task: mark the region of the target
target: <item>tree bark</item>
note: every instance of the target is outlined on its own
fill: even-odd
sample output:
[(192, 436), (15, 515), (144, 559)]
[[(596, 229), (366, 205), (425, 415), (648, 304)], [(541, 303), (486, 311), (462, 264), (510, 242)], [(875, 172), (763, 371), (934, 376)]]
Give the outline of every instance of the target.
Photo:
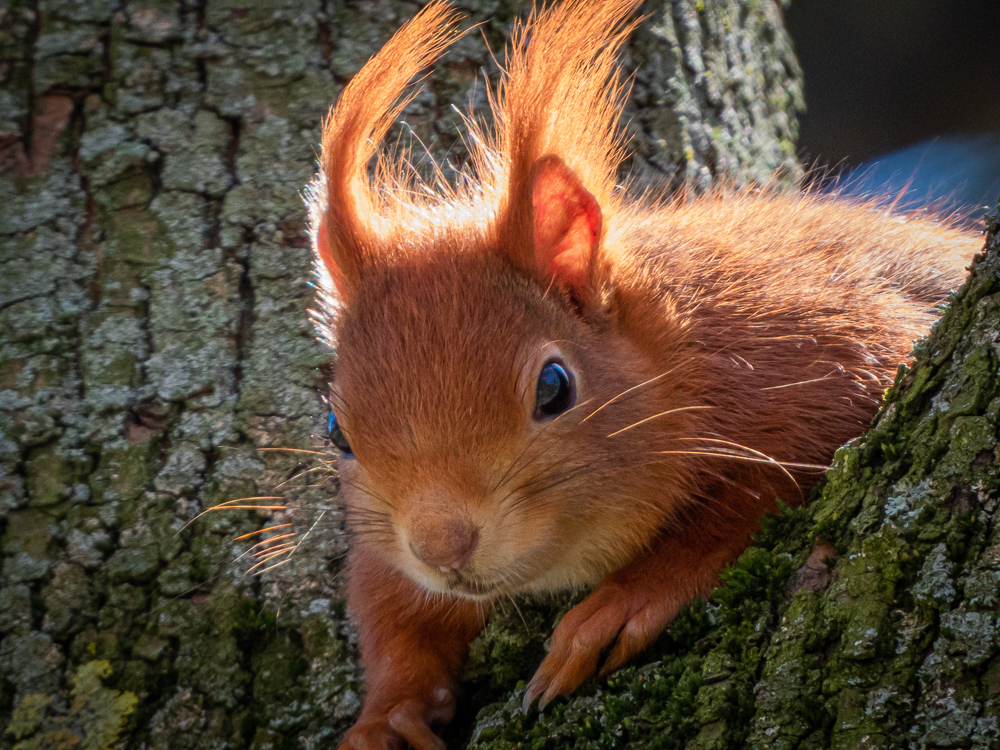
[[(321, 120), (342, 86), (418, 6), (407, 2), (90, 0), (9, 0), (0, 13), (0, 551), (0, 748), (331, 748), (358, 711), (363, 688), (338, 578), (346, 544), (323, 434), (328, 352), (316, 340), (306, 313), (313, 297), (301, 191), (313, 174)], [(996, 492), (995, 307), (985, 269), (997, 270), (992, 254), (951, 312), (943, 327), (871, 436), (843, 453), (819, 504), (779, 519), (735, 568), (716, 599), (683, 615), (645, 660), (538, 717), (520, 717), (505, 696), (531, 675), (562, 602), (501, 610), (475, 648), (462, 713), (448, 737), (454, 745), (589, 745), (987, 746), (996, 742), (995, 598), (990, 493)], [(795, 177), (796, 109), (802, 104), (798, 70), (774, 0), (658, 0), (624, 59), (636, 76), (626, 116), (634, 150), (628, 169), (654, 182), (703, 190), (718, 174), (739, 181)], [(405, 115), (406, 126), (441, 164), (461, 164), (460, 111), (485, 111), (480, 71), (496, 79), (494, 60), (525, 1), (467, 0), (470, 22), (486, 21), (447, 53)], [(274, 534), (295, 533), (281, 553), (254, 557), (258, 528), (286, 524)], [(811, 549), (817, 535), (839, 551), (828, 568)], [(275, 507), (199, 513), (224, 503)]]

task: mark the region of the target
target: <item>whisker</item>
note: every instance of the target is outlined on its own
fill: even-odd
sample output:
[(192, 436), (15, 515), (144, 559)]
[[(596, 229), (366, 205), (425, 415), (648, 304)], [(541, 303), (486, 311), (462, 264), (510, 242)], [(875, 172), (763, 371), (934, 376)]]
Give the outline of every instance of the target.
[(259, 558), (255, 564), (246, 571), (250, 573), (257, 568), (271, 560), (288, 554), (289, 549), (283, 549), (265, 555)]
[(287, 527), (293, 525), (290, 523), (285, 523), (260, 529), (256, 531), (247, 533), (240, 536), (234, 538), (232, 541), (237, 541), (259, 534), (275, 529), (280, 528)]
[(504, 513), (504, 517), (528, 502), (558, 486), (571, 481), (590, 470), (598, 462), (593, 462), (571, 468), (562, 473), (552, 472), (559, 464), (553, 464), (537, 474), (530, 480), (509, 493), (501, 503), (505, 503), (516, 491), (521, 493), (515, 502), (509, 504)]
[(318, 470), (322, 470), (328, 467), (323, 466), (318, 466), (301, 472), (287, 479), (276, 485), (275, 484), (275, 489), (279, 488), (301, 477)]
[(246, 497), (229, 500), (207, 509), (198, 514), (182, 526), (177, 533), (178, 534), (190, 525), (207, 513), (218, 510), (231, 509), (285, 509), (286, 506), (241, 506), (231, 505), (234, 503), (255, 500), (280, 500), (284, 498), (277, 496), (256, 496), (254, 497)]
[(568, 414), (579, 408), (581, 408), (592, 402), (594, 399), (592, 397), (584, 401), (577, 404), (556, 416), (556, 417), (552, 419), (550, 423), (554, 423), (557, 422)]
[(310, 527), (305, 533), (292, 550), (289, 555), (293, 554), (309, 536), (314, 528), (317, 526), (327, 512), (326, 510), (323, 510)]
[[(551, 475), (547, 476), (543, 473), (519, 487), (520, 492), (528, 489), (527, 496), (536, 496), (559, 484), (565, 483), (588, 470), (597, 463), (592, 462), (579, 466), (571, 467), (564, 472), (560, 474)], [(537, 482), (544, 483), (539, 487), (531, 487)]]
[(233, 505), (224, 507), (218, 506), (210, 508), (202, 512), (198, 517), (207, 513), (220, 510), (249, 509), (287, 509), (287, 506), (281, 505), (282, 506), (260, 505)]
[(389, 514), (361, 507), (346, 506), (346, 509), (351, 512), (351, 517), (353, 518), (358, 517), (369, 520), (387, 520), (390, 518)]
[(396, 535), (392, 526), (388, 524), (366, 524), (368, 525), (348, 524), (347, 529), (348, 533), (358, 535), (367, 535), (372, 536), (377, 535), (386, 538)]
[(678, 437), (673, 440), (694, 440), (718, 443), (729, 445), (739, 449), (745, 450), (770, 462), (780, 465), (789, 466), (793, 468), (808, 468), (826, 471), (831, 467), (825, 465), (798, 463), (782, 461), (774, 458), (760, 451), (732, 441), (717, 438), (701, 437)]
[[(291, 532), (293, 533), (284, 534), (276, 536), (260, 542), (249, 548), (237, 557), (234, 561), (235, 562), (239, 560), (259, 547), (272, 544), (279, 540), (296, 536), (298, 532)], [(255, 555), (258, 553), (252, 553)]]
[(661, 374), (629, 388), (613, 397), (589, 415), (582, 421), (586, 421), (608, 406), (635, 390), (644, 386), (652, 383), (670, 374), (680, 367), (681, 363)]
[(288, 452), (303, 453), (323, 456), (328, 455), (325, 452), (302, 449), (286, 448), (275, 448), (266, 447), (262, 448), (257, 448), (256, 451), (281, 451)]
[(758, 390), (764, 391), (781, 389), (791, 387), (829, 380), (836, 377), (831, 375), (827, 375), (820, 378), (818, 378), (790, 383), (780, 385), (765, 387)]
[(390, 502), (367, 488), (356, 482), (341, 478), (340, 480), (342, 484), (352, 487), (386, 506), (391, 510), (395, 510), (394, 506)]
[(798, 483), (786, 467), (821, 470), (825, 470), (829, 467), (810, 464), (799, 464), (787, 462), (778, 462), (772, 459), (749, 456), (743, 456), (730, 452), (716, 452), (694, 450), (690, 451), (659, 451), (658, 453), (666, 455), (684, 455), (726, 458), (748, 462), (774, 466), (780, 470), (798, 487)]
[[(497, 504), (502, 505), (514, 494), (542, 478), (549, 472), (556, 468), (561, 466), (574, 457), (586, 449), (581, 448), (573, 453), (566, 457), (557, 459), (542, 469), (525, 482), (511, 489)], [(544, 453), (534, 457), (517, 471), (511, 478), (512, 479), (533, 463), (537, 459), (544, 455)]]
[(281, 553), (281, 552), (290, 550), (296, 546), (296, 542), (288, 542), (277, 546), (260, 550), (252, 555), (256, 558), (260, 558), (263, 556), (267, 556)]
[(704, 409), (716, 408), (710, 405), (693, 405), (695, 406), (680, 407), (656, 414), (641, 420), (619, 430), (606, 436), (608, 438), (613, 437), (633, 428), (657, 418), (679, 412)]
[[(264, 558), (258, 562), (253, 566), (247, 570), (247, 574), (251, 573), (258, 568), (264, 565), (271, 560), (284, 554), (287, 552), (279, 552)], [(287, 562), (287, 557), (285, 561)]]
[(512, 461), (504, 475), (490, 488), (490, 493), (495, 492), (498, 487), (506, 481), (513, 479), (538, 458), (543, 454), (535, 455), (515, 472), (511, 476), (511, 471), (516, 467), (527, 452), (537, 439), (557, 421), (558, 417), (547, 423), (527, 444), (513, 461)]
[(290, 558), (286, 558), (286, 559), (273, 565), (267, 567), (258, 572), (257, 575), (261, 575), (269, 570), (273, 569), (289, 562)]

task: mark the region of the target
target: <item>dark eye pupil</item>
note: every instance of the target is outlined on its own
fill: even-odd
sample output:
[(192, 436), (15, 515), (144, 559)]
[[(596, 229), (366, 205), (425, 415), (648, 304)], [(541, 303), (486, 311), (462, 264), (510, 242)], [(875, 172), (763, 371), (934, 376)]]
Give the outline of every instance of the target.
[(334, 413), (331, 411), (328, 421), (328, 437), (331, 443), (346, 456), (353, 455), (350, 445), (341, 429)]
[(542, 368), (539, 376), (536, 393), (536, 420), (560, 414), (566, 411), (573, 403), (573, 390), (569, 374), (560, 362), (550, 362)]

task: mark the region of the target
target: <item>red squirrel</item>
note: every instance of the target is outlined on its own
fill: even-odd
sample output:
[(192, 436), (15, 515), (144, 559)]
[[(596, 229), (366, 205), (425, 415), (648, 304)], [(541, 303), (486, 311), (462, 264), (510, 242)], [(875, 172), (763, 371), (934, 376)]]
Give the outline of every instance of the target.
[(634, 27), (635, 0), (571, 0), (536, 13), (515, 32), (503, 80), (491, 97), (495, 126), (489, 131), (470, 122), (471, 167), (459, 186), (428, 189), (378, 150), (404, 105), (403, 90), (457, 35), (453, 10), (435, 0), (397, 33), (344, 90), (324, 127), (320, 176), (311, 189), (312, 235), (321, 290), (316, 324), (337, 351), (328, 436), (340, 453), (339, 476), (352, 542), (348, 568), (348, 607), (359, 628), (367, 691), (364, 708), (341, 748), (442, 748), (434, 728), (453, 718), (457, 674), (495, 599), (595, 585), (594, 592), (562, 619), (524, 698), (525, 709), (570, 692), (591, 676), (609, 673), (642, 651), (690, 599), (710, 593), (724, 568), (747, 547), (763, 513), (802, 502), (838, 446), (863, 432), (893, 374), (978, 249), (979, 238), (920, 216), (894, 216), (876, 205), (773, 190), (722, 190), (692, 200), (632, 200), (615, 183), (624, 150), (619, 122), (625, 91), (617, 79), (616, 52)]

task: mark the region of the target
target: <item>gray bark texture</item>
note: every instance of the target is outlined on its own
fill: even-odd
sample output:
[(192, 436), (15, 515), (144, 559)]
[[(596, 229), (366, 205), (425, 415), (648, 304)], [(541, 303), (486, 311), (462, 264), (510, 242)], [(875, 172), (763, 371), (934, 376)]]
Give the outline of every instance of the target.
[[(419, 5), (400, 1), (7, 0), (0, 5), (0, 737), (3, 750), (142, 748), (283, 750), (333, 747), (360, 708), (363, 686), (339, 576), (346, 545), (323, 433), (328, 359), (309, 323), (311, 269), (301, 192), (314, 173), (321, 119), (343, 85)], [(447, 736), (451, 747), (873, 747), (1000, 748), (1000, 663), (996, 615), (1000, 577), (1000, 531), (996, 531), (1000, 251), (994, 242), (912, 369), (903, 374), (870, 435), (842, 451), (816, 503), (766, 523), (760, 541), (732, 568), (716, 596), (685, 611), (640, 663), (526, 718), (514, 708), (568, 599), (501, 609), (474, 647), (459, 717)], [(629, 168), (663, 184), (703, 189), (721, 175), (738, 182), (797, 177), (794, 147), (802, 84), (774, 0), (657, 0), (624, 58), (635, 77), (626, 119), (634, 148)], [(438, 63), (399, 128), (445, 165), (462, 163), (461, 112), (486, 109), (482, 75), (492, 78), (513, 20), (527, 8), (520, 0), (466, 0), (470, 23), (483, 21)], [(250, 533), (281, 524), (263, 548)], [(261, 506), (201, 513), (224, 503)]]

